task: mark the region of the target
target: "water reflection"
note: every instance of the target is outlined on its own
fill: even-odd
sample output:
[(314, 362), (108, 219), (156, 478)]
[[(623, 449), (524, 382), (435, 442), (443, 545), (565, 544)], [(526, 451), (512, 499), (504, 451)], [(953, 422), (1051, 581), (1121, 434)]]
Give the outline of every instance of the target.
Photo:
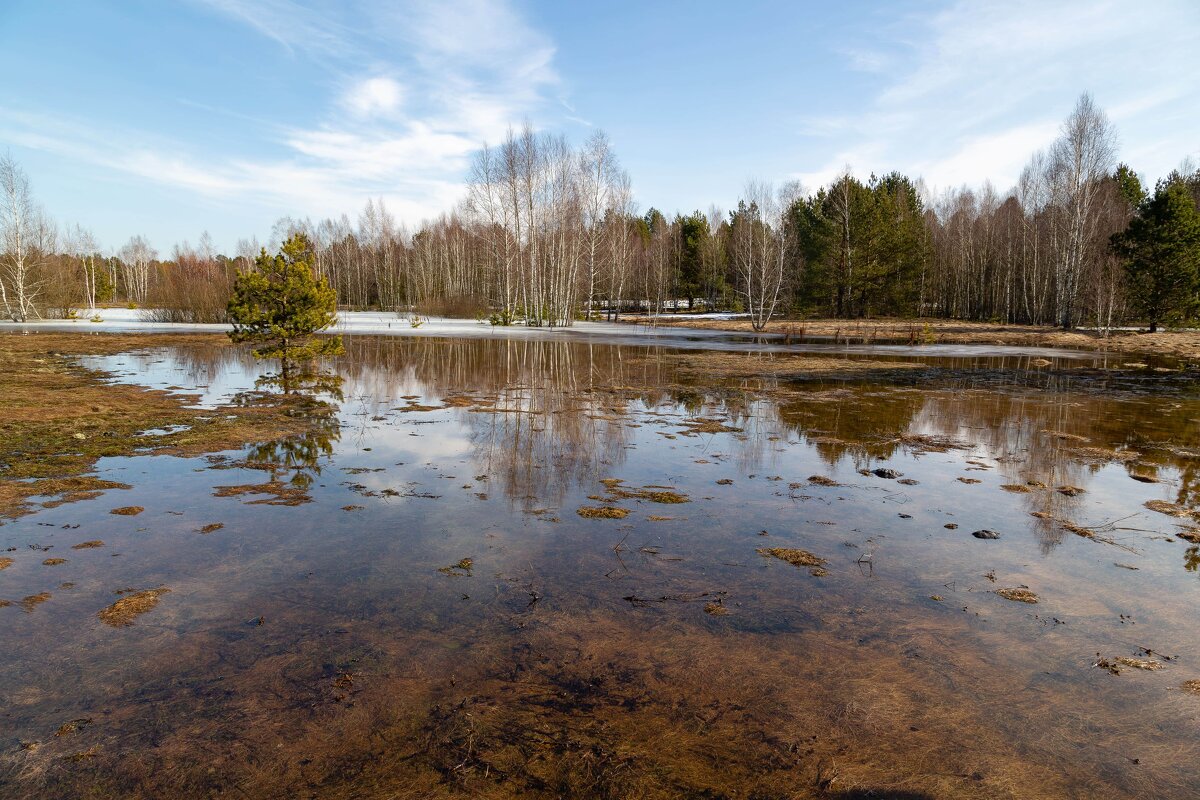
[[(1190, 520), (1145, 509), (1147, 501), (1194, 499), (1200, 408), (1184, 378), (1139, 381), (1088, 369), (1047, 372), (968, 361), (886, 373), (855, 370), (758, 378), (718, 369), (699, 352), (567, 341), (346, 338), (347, 353), (307, 387), (309, 432), (205, 459), (114, 459), (100, 467), (147, 511), (130, 521), (79, 504), (51, 509), (2, 530), (14, 547), (34, 554), (4, 572), (3, 596), (54, 595), (0, 631), (0, 683), (14, 740), (0, 749), (0, 786), (20, 795), (73, 795), (83, 785), (114, 795), (182, 794), (453, 796), (819, 796), (818, 786), (871, 787), (884, 797), (898, 787), (929, 797), (1188, 795), (1200, 779), (1200, 727), (1181, 682), (1198, 677), (1200, 638), (1190, 616), (1199, 592), (1200, 551), (1172, 536)], [(262, 367), (230, 347), (128, 354), (102, 363), (158, 387), (209, 387), (201, 402), (254, 402), (254, 391), (299, 390), (258, 383)], [(116, 631), (93, 622), (118, 588), (171, 588), (136, 625)], [(757, 552), (769, 548), (803, 549), (826, 561), (823, 578)], [(1161, 669), (1111, 673), (1091, 667), (1098, 657), (1152, 658), (1168, 652)], [(33, 544), (69, 554), (68, 564), (44, 568)], [(583, 519), (576, 510), (603, 505), (626, 512), (617, 519)], [(1025, 587), (1039, 603), (1012, 602), (994, 591)], [(56, 738), (59, 725), (84, 717), (94, 722)], [(109, 549), (70, 550), (87, 538)], [(971, 537), (979, 528), (1001, 533), (994, 541)]]
[[(803, 441), (832, 469), (846, 463), (856, 471), (903, 454), (928, 452), (927, 438), (948, 440), (991, 459), (1007, 485), (1089, 486), (1099, 471), (1112, 465), (1170, 487), (1173, 501), (1188, 508), (1200, 502), (1200, 402), (1195, 401), (1195, 378), (1187, 374), (1106, 373), (1083, 368), (1060, 371), (999, 369), (1013, 358), (929, 359), (929, 370), (890, 374), (886, 382), (872, 382), (855, 373), (833, 378), (704, 381), (679, 372), (678, 350), (536, 339), (459, 340), (346, 336), (347, 354), (333, 362), (329, 371), (296, 375), (291, 387), (337, 405), (349, 397), (360, 431), (407, 396), (419, 396), (460, 409), (477, 461), (509, 498), (524, 508), (559, 502), (565, 493), (624, 463), (632, 430), (647, 425), (666, 429), (686, 417), (720, 416), (739, 429), (731, 438), (728, 456), (746, 471), (769, 469), (780, 442)], [(196, 347), (121, 357), (120, 368), (152, 384), (223, 387), (226, 402), (248, 383), (279, 390), (280, 376), (263, 375), (246, 352), (223, 347)], [(1062, 532), (1045, 523), (1080, 504), (1057, 492), (1029, 492), (1024, 499), (1047, 543), (1060, 541)], [(658, 418), (631, 418), (653, 409)]]

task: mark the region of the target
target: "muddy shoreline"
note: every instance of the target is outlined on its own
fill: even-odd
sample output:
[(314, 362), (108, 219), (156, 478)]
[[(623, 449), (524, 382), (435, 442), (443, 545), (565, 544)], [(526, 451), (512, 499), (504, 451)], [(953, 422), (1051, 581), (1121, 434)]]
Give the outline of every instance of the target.
[[(1162, 331), (1152, 334), (1142, 331), (1113, 330), (1106, 335), (1093, 331), (1064, 331), (1057, 327), (1016, 325), (931, 319), (879, 319), (868, 320), (811, 319), (799, 320), (775, 319), (763, 333), (787, 336), (796, 342), (825, 339), (848, 343), (897, 343), (918, 345), (941, 344), (969, 344), (1076, 349), (1165, 356), (1200, 362), (1200, 331)], [(633, 316), (620, 319), (625, 324), (745, 333), (754, 333), (752, 325), (747, 320), (679, 319), (668, 315), (659, 317)]]

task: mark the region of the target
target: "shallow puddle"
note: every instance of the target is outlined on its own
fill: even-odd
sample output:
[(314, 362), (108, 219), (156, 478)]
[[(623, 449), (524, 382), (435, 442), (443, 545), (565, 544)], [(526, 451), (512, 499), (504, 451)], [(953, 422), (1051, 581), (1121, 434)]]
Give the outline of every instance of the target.
[[(0, 526), (0, 676), (0, 793), (6, 796), (425, 797), (1191, 797), (1200, 780), (1200, 639), (1200, 538), (1193, 532), (1200, 480), (1200, 405), (1187, 378), (1173, 373), (1108, 373), (1084, 357), (1034, 369), (1027, 355), (926, 359), (905, 370), (749, 377), (737, 366), (674, 349), (571, 341), (357, 338), (334, 366), (345, 381), (308, 434), (201, 459), (154, 455), (100, 460), (96, 476), (132, 487), (47, 509)], [(192, 347), (86, 360), (121, 380), (198, 395), (211, 408), (252, 387), (260, 369), (238, 350)]]

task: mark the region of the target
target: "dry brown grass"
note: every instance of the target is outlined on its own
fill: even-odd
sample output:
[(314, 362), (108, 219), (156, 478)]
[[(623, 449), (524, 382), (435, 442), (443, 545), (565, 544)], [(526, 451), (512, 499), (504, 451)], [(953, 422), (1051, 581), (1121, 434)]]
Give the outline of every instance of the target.
[(1151, 500), (1144, 503), (1144, 507), (1149, 510), (1179, 518), (1191, 516), (1196, 516), (1196, 512), (1178, 504), (1161, 500)]
[(1148, 671), (1157, 671), (1163, 669), (1164, 665), (1161, 662), (1150, 659), (1146, 659), (1127, 657), (1122, 656), (1114, 659), (1117, 663), (1127, 667)]
[(608, 506), (590, 507), (592, 506), (584, 506), (577, 509), (577, 514), (582, 517), (590, 519), (622, 519), (626, 517), (631, 513), (630, 510), (618, 507)]
[(171, 591), (167, 588), (162, 587), (153, 589), (139, 591), (126, 595), (111, 605), (98, 612), (97, 616), (104, 623), (114, 627), (123, 627), (131, 625), (136, 617), (148, 612), (156, 606), (161, 596)]
[(272, 480), (264, 483), (253, 484), (214, 486), (213, 497), (242, 497), (252, 495), (263, 495), (257, 499), (246, 501), (250, 505), (296, 506), (313, 501), (305, 489), (285, 482)]
[(77, 550), (100, 548), (104, 546), (104, 542), (101, 540), (90, 540), (88, 541), (82, 542), (72, 546), (72, 549)]
[(32, 510), (32, 498), (42, 497), (51, 498), (40, 503), (40, 507), (50, 508), (66, 503), (95, 498), (110, 489), (127, 489), (132, 488), (127, 484), (100, 479), (93, 476), (55, 477), (38, 478), (23, 481), (5, 480), (0, 474), (0, 518), (7, 516), (17, 516)]
[(144, 507), (138, 506), (128, 506), (111, 509), (109, 513), (114, 515), (127, 516), (135, 516), (145, 511)]
[(690, 502), (690, 498), (671, 487), (652, 486), (640, 488), (627, 487), (623, 485), (623, 479), (607, 478), (600, 481), (607, 488), (608, 499), (597, 496), (591, 498), (601, 501), (617, 501), (623, 499), (638, 499), (663, 504), (680, 504)]
[(1001, 597), (1011, 601), (1032, 604), (1038, 603), (1039, 599), (1035, 593), (1026, 588), (1002, 588), (995, 590), (995, 593)]
[[(0, 333), (0, 431), (0, 518), (21, 516), (36, 510), (32, 498), (48, 497), (43, 506), (92, 498), (107, 490), (129, 487), (87, 475), (99, 457), (129, 456), (139, 452), (193, 456), (303, 432), (309, 424), (297, 409), (304, 399), (271, 395), (243, 405), (222, 408), (219, 413), (186, 407), (194, 398), (130, 385), (105, 383), (103, 374), (77, 366), (74, 355), (105, 355), (170, 345), (232, 347), (224, 335), (87, 334), (46, 332), (31, 335)], [(150, 442), (138, 435), (143, 430), (184, 425), (183, 429)]]
[(809, 484), (826, 487), (838, 487), (842, 485), (838, 482), (826, 476), (820, 475), (813, 475), (808, 477), (807, 481)]
[(425, 405), (413, 402), (406, 404), (406, 405), (394, 408), (393, 411), (404, 412), (429, 412), (441, 410), (446, 406), (439, 406)]
[(774, 548), (757, 548), (756, 552), (765, 557), (776, 558), (797, 567), (807, 567), (812, 575), (819, 577), (828, 573), (823, 567), (828, 561), (804, 549), (776, 547)]

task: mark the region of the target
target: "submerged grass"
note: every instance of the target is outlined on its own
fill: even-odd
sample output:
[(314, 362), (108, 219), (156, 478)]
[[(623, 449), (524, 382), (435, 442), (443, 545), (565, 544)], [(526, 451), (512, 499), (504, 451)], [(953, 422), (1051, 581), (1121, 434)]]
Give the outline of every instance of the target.
[(26, 596), (19, 602), (22, 608), (26, 613), (31, 612), (39, 605), (51, 599), (52, 595), (48, 592), (42, 592), (35, 594)]
[(474, 563), (473, 558), (467, 557), (461, 559), (455, 564), (438, 568), (437, 571), (443, 574), (454, 576), (462, 576), (471, 577)]

